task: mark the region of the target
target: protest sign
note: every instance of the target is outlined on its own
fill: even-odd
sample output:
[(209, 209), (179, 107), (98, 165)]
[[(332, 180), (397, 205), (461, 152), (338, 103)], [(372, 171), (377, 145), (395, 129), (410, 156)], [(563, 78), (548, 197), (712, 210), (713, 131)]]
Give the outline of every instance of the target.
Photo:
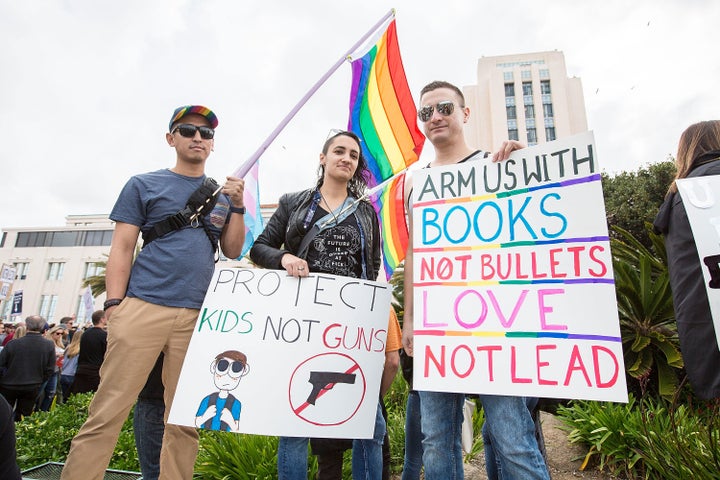
[(89, 288), (88, 286), (82, 296), (82, 301), (84, 308), (85, 312), (85, 322), (91, 321), (92, 314), (94, 310), (94, 300), (90, 286)]
[(13, 294), (12, 302), (11, 315), (14, 316), (18, 316), (22, 315), (23, 305), (23, 290), (16, 290)]
[(517, 151), (506, 162), (474, 161), (413, 172), (413, 247), (415, 388), (425, 390), (564, 398), (628, 401), (609, 242), (600, 177), (592, 132), (577, 136)]
[(676, 183), (686, 211), (698, 252), (713, 320), (715, 333), (719, 347), (720, 345), (720, 199), (716, 198), (717, 194), (720, 190), (720, 176), (715, 175), (701, 177), (678, 179)]
[(203, 304), (184, 363), (169, 419), (171, 423), (210, 429), (279, 436), (296, 436), (340, 438), (372, 438), (377, 408), (392, 290), (390, 284), (316, 273), (301, 279), (288, 276), (285, 271), (217, 267)]
[(0, 300), (5, 299), (9, 299), (11, 295), (12, 290), (12, 286), (14, 282), (16, 275), (16, 267), (12, 266), (13, 265), (2, 264), (2, 267), (0, 271)]

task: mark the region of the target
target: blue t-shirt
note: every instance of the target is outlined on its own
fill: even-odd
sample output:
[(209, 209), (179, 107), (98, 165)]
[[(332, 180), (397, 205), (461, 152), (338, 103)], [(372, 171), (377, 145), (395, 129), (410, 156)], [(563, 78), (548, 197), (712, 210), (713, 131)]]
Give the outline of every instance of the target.
[(232, 394), (228, 394), (227, 398), (220, 398), (219, 391), (207, 396), (202, 400), (198, 410), (195, 416), (202, 416), (212, 404), (216, 406), (216, 414), (201, 425), (200, 428), (204, 429), (226, 431), (232, 431), (233, 429), (221, 419), (222, 413), (224, 409), (228, 410), (235, 421), (239, 421), (242, 407), (241, 402), (235, 398)]
[[(153, 241), (142, 249), (132, 267), (126, 295), (158, 305), (199, 309), (202, 304), (214, 270), (214, 249), (202, 226), (196, 228), (188, 227), (171, 232)], [(189, 177), (177, 174), (167, 169), (134, 176), (126, 183), (110, 215), (113, 221), (127, 223), (140, 227), (142, 232), (148, 231), (157, 223), (183, 209), (189, 197), (202, 183), (205, 177)], [(221, 194), (215, 207), (204, 219), (214, 237), (218, 238), (229, 216), (229, 198)]]

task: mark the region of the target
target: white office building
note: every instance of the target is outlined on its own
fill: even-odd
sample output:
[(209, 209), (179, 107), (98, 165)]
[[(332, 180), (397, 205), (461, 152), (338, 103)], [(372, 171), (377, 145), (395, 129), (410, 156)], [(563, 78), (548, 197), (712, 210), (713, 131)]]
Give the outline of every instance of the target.
[[(105, 262), (109, 253), (114, 225), (107, 215), (68, 215), (66, 219), (66, 225), (61, 227), (4, 228), (0, 240), (0, 263), (16, 267), (16, 276), (9, 296), (0, 300), (0, 320), (14, 323), (32, 314), (40, 314), (50, 323), (57, 323), (62, 317), (76, 315), (76, 325), (88, 320), (82, 296), (88, 288), (82, 286), (85, 279), (105, 272), (99, 262)], [(22, 312), (18, 315), (11, 315), (13, 294), (22, 291)], [(261, 214), (267, 220), (277, 208), (277, 204), (261, 205)], [(250, 266), (246, 260), (239, 262), (222, 257), (219, 261), (234, 265)], [(94, 300), (94, 310), (101, 309), (105, 298), (104, 293)]]
[(494, 152), (505, 139), (518, 140), (530, 146), (588, 131), (584, 99), (581, 80), (576, 77), (568, 77), (563, 53), (558, 51), (543, 52), (479, 58), (477, 68), (477, 84), (463, 87), (467, 104), (471, 109), (471, 116), (465, 128), (466, 137), (470, 146)]

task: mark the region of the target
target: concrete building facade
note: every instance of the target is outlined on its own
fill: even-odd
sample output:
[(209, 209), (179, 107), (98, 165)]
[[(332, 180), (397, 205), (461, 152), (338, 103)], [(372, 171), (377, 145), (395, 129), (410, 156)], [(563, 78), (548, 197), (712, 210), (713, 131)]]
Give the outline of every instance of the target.
[(496, 150), (505, 139), (519, 140), (529, 146), (588, 131), (583, 91), (581, 80), (576, 77), (568, 77), (563, 53), (558, 51), (542, 52), (479, 58), (477, 69), (477, 84), (463, 87), (463, 92), (471, 112), (470, 119), (465, 128), (466, 137), (471, 147), (492, 151)]
[[(49, 323), (57, 322), (64, 316), (76, 315), (77, 323), (85, 322), (86, 315), (81, 296), (87, 288), (82, 287), (83, 279), (103, 272), (99, 264), (108, 258), (114, 225), (107, 215), (71, 215), (66, 217), (66, 225), (62, 227), (5, 228), (0, 239), (0, 263), (15, 266), (16, 276), (11, 292), (23, 291), (22, 314), (11, 319), (12, 300), (3, 299), (0, 305), (0, 317), (5, 322), (18, 320), (32, 314), (41, 314)], [(103, 295), (93, 300), (96, 309), (102, 308)]]
[[(4, 228), (0, 240), (0, 263), (16, 267), (16, 274), (9, 297), (0, 299), (0, 321), (14, 323), (32, 314), (40, 314), (50, 323), (58, 322), (62, 317), (76, 315), (76, 325), (89, 321), (82, 298), (87, 288), (82, 285), (87, 277), (105, 273), (101, 263), (106, 261), (109, 254), (114, 224), (107, 215), (68, 215), (66, 219), (66, 225), (61, 227)], [(21, 315), (11, 315), (13, 292), (22, 291), (23, 302)], [(277, 208), (277, 204), (261, 205), (261, 214), (266, 221)], [(221, 257), (219, 261), (229, 265), (251, 266), (247, 260), (237, 261)], [(105, 298), (104, 293), (93, 300), (95, 309), (101, 309)]]

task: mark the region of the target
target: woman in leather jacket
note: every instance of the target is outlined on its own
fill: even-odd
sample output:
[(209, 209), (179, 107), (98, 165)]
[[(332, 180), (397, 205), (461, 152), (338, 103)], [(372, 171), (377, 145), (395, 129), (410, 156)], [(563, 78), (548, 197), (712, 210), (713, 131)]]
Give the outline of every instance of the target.
[[(358, 137), (351, 132), (341, 131), (328, 138), (319, 157), (319, 177), (316, 186), (308, 190), (285, 194), (279, 199), (279, 206), (250, 251), (251, 260), (261, 267), (286, 270), (288, 274), (297, 277), (306, 277), (312, 272), (375, 280), (379, 273), (381, 259), (378, 221), (374, 209), (368, 201), (360, 200), (366, 188), (368, 171)], [(353, 441), (353, 454), (352, 469), (354, 478), (381, 478), (382, 464), (382, 443), (386, 425), (378, 407), (373, 438)], [(306, 479), (308, 473), (307, 448), (309, 438), (281, 437), (278, 450), (278, 472), (280, 480)]]
[[(251, 250), (250, 255), (253, 262), (265, 268), (284, 269), (292, 276), (307, 276), (309, 271), (335, 274), (354, 277), (351, 265), (329, 266), (319, 258), (323, 252), (334, 255), (322, 239), (328, 236), (326, 232), (336, 230), (339, 226), (345, 237), (349, 231), (352, 243), (342, 254), (360, 255), (354, 260), (362, 262), (354, 266), (365, 268), (365, 278), (375, 280), (379, 274), (380, 262), (380, 241), (379, 228), (375, 211), (369, 202), (362, 200), (343, 212), (343, 202), (347, 206), (362, 196), (366, 187), (367, 165), (358, 146), (359, 139), (351, 131), (335, 133), (326, 141), (320, 156), (319, 178), (316, 186), (306, 190), (282, 195), (277, 209)], [(302, 239), (322, 217), (328, 217), (330, 221), (311, 243), (300, 251)], [(356, 240), (361, 240), (362, 250), (356, 250)], [(307, 256), (314, 260), (309, 270)], [(352, 236), (352, 228), (360, 237)], [(350, 216), (344, 216), (354, 208)], [(349, 226), (349, 230), (340, 227)]]

